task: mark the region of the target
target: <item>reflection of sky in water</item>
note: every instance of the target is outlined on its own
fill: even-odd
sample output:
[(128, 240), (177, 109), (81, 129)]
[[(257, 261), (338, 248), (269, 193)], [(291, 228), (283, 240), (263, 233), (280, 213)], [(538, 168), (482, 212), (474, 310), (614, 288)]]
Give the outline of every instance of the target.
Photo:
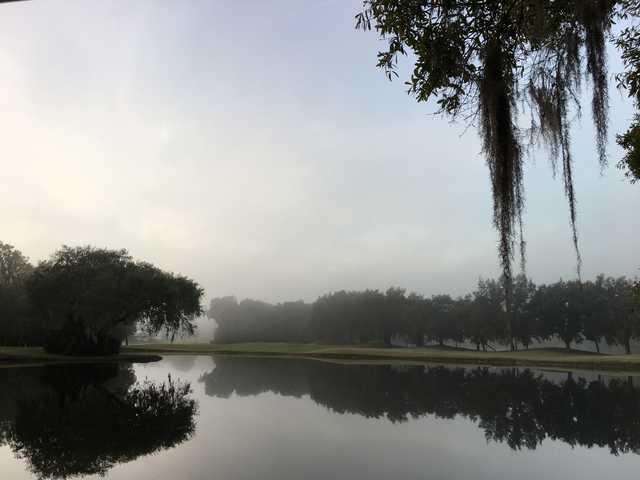
[[(162, 362), (134, 366), (138, 380), (164, 381), (168, 373), (191, 384), (199, 404), (196, 434), (192, 439), (172, 449), (115, 466), (108, 474), (109, 479), (325, 479), (330, 478), (371, 479), (459, 479), (463, 478), (484, 479), (517, 478), (527, 480), (579, 478), (599, 480), (612, 474), (616, 479), (637, 478), (640, 456), (632, 453), (613, 457), (607, 448), (572, 447), (560, 441), (546, 440), (535, 450), (512, 451), (505, 443), (486, 442), (483, 431), (474, 421), (458, 416), (454, 420), (438, 419), (430, 415), (400, 423), (392, 423), (386, 419), (373, 419), (354, 414), (338, 414), (314, 402), (308, 394), (299, 398), (283, 396), (269, 392), (244, 397), (233, 394), (227, 399), (205, 395), (201, 376), (214, 368), (214, 361), (207, 357), (169, 357)], [(15, 458), (9, 448), (0, 448), (0, 478), (14, 480), (33, 478), (24, 469), (24, 462)]]

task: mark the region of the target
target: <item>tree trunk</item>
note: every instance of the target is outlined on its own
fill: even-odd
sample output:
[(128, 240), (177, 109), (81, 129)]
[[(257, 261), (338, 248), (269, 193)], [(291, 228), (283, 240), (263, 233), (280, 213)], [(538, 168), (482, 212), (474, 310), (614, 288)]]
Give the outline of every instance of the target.
[(625, 341), (625, 350), (626, 354), (631, 354), (630, 338), (626, 338)]
[(566, 350), (570, 350), (570, 345), (571, 343), (569, 339), (569, 341), (565, 340), (564, 341), (566, 348)]
[(594, 340), (594, 342), (597, 353), (600, 353), (599, 342), (596, 340)]

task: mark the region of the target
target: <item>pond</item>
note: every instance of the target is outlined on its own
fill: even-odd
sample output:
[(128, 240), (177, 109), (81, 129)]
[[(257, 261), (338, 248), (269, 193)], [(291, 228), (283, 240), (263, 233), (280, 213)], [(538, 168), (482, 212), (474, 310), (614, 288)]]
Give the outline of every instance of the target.
[(18, 480), (31, 478), (188, 479), (508, 479), (568, 479), (636, 478), (640, 469), (640, 377), (500, 368), (467, 368), (430, 365), (362, 364), (271, 358), (174, 356), (152, 364), (97, 364), (0, 369), (0, 479)]

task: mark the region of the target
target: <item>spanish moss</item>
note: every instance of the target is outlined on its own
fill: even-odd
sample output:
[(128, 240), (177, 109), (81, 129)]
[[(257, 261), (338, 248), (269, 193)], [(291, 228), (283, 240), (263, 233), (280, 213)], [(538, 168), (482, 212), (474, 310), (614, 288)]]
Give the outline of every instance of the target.
[(486, 156), (491, 178), (494, 204), (493, 221), (500, 234), (499, 253), (506, 282), (510, 282), (512, 277), (511, 266), (511, 258), (513, 254), (517, 222), (521, 217), (524, 204), (523, 171), (523, 158), (515, 115), (515, 102), (512, 79), (510, 75), (509, 61), (497, 40), (488, 45), (484, 60), (484, 75), (479, 84), (480, 132), (483, 142), (483, 150)]
[[(601, 168), (606, 165), (608, 93), (607, 83), (606, 44), (618, 3), (611, 0), (573, 0), (562, 2), (547, 0), (523, 0), (478, 2), (393, 0), (364, 0), (364, 12), (357, 16), (357, 28), (376, 30), (388, 43), (388, 49), (378, 53), (378, 66), (384, 69), (390, 79), (396, 76), (397, 56), (411, 52), (417, 57), (407, 91), (419, 101), (437, 100), (439, 112), (454, 118), (460, 117), (478, 126), (483, 152), (489, 169), (493, 200), (493, 222), (499, 234), (498, 248), (500, 263), (506, 280), (513, 278), (512, 265), (516, 248), (520, 248), (520, 267), (525, 268), (525, 244), (523, 231), (524, 195), (524, 153), (532, 144), (545, 146), (549, 154), (554, 177), (560, 169), (569, 211), (569, 222), (579, 277), (582, 261), (578, 243), (576, 190), (574, 186), (570, 131), (573, 119), (581, 116), (581, 80), (587, 79), (592, 90), (591, 107), (597, 155)], [(532, 120), (528, 137), (522, 129), (522, 119), (528, 117)]]

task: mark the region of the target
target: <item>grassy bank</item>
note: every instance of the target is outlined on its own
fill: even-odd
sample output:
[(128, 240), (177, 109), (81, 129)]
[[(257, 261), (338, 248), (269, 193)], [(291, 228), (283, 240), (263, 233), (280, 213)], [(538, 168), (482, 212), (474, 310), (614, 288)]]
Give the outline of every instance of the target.
[(270, 355), (285, 357), (298, 357), (352, 360), (388, 360), (413, 362), (454, 363), (473, 365), (519, 366), (586, 369), (593, 370), (640, 371), (640, 355), (607, 355), (575, 350), (568, 351), (554, 348), (534, 349), (515, 352), (478, 352), (474, 350), (432, 347), (420, 348), (378, 348), (351, 346), (328, 346), (313, 344), (257, 343), (217, 345), (208, 344), (173, 344), (140, 345), (127, 347), (124, 351), (128, 353), (138, 353), (162, 355), (181, 354), (209, 355), (214, 354), (263, 356)]
[(577, 350), (566, 351), (554, 348), (524, 350), (516, 352), (479, 352), (471, 350), (448, 347), (406, 348), (379, 348), (337, 345), (297, 344), (275, 343), (253, 343), (218, 345), (207, 344), (150, 344), (125, 347), (118, 356), (81, 357), (47, 354), (42, 348), (32, 347), (0, 347), (0, 366), (64, 363), (109, 362), (115, 361), (140, 362), (158, 361), (164, 355), (209, 355), (220, 354), (231, 355), (297, 357), (342, 360), (367, 360), (504, 366), (521, 366), (599, 370), (630, 371), (640, 372), (640, 355), (603, 355)]
[(0, 346), (0, 367), (6, 366), (23, 365), (36, 365), (58, 363), (85, 363), (122, 361), (129, 362), (146, 362), (157, 361), (161, 359), (160, 355), (143, 352), (124, 352), (119, 355), (113, 356), (83, 357), (60, 355), (49, 354), (39, 347), (4, 347)]

